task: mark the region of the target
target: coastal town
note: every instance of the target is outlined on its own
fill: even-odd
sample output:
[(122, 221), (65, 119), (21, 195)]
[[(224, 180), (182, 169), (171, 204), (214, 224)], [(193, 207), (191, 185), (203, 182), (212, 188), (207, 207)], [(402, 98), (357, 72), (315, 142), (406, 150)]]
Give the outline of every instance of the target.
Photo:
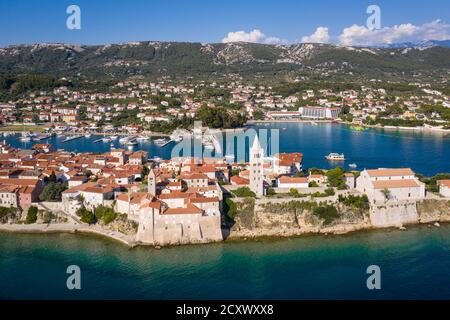
[[(337, 163), (334, 169), (305, 168), (302, 159), (309, 156), (301, 152), (269, 154), (261, 145), (256, 134), (251, 140), (247, 160), (219, 152), (217, 157), (182, 156), (163, 159), (136, 148), (138, 142), (151, 141), (162, 147), (170, 143), (200, 138), (203, 148), (218, 151), (219, 144), (212, 134), (206, 134), (209, 129), (238, 129), (244, 132), (248, 124), (295, 121), (316, 125), (320, 122), (342, 123), (359, 132), (373, 126), (388, 129), (426, 130), (447, 133), (450, 129), (450, 96), (423, 83), (398, 84), (373, 82), (373, 87), (361, 86), (358, 90), (329, 88), (299, 90), (300, 79), (288, 87), (281, 87), (246, 84), (237, 80), (227, 83), (201, 81), (176, 83), (168, 79), (157, 82), (120, 81), (104, 89), (75, 90), (70, 81), (62, 80), (67, 85), (57, 85), (51, 90), (29, 90), (0, 105), (0, 129), (5, 138), (12, 135), (26, 144), (27, 148), (14, 148), (4, 140), (0, 145), (0, 198), (2, 230), (19, 231), (79, 231), (92, 232), (111, 237), (130, 245), (140, 244), (161, 245), (214, 242), (236, 237), (287, 236), (311, 232), (340, 233), (361, 229), (381, 227), (401, 227), (408, 224), (432, 221), (438, 223), (450, 218), (450, 174), (443, 174), (433, 177), (424, 177), (408, 168), (369, 168), (358, 172), (355, 164), (350, 164), (351, 171), (339, 166), (346, 159), (344, 154), (332, 153), (326, 156), (328, 161)], [(311, 215), (313, 222), (283, 224), (277, 215), (267, 215), (274, 224), (260, 228), (268, 204), (297, 204)], [(54, 136), (62, 136), (63, 142), (87, 138), (93, 135), (100, 137), (92, 143), (112, 143), (108, 152), (78, 152), (55, 148), (47, 140)], [(440, 214), (423, 219), (419, 209), (424, 203)], [(201, 120), (210, 127), (196, 132), (193, 120)], [(353, 212), (354, 217), (342, 220), (344, 211)], [(120, 148), (113, 142), (120, 136)], [(251, 210), (245, 209), (250, 198)], [(414, 90), (414, 95), (404, 94)]]
[[(200, 120), (214, 128), (229, 128), (242, 127), (249, 121), (333, 121), (351, 124), (357, 131), (366, 127), (381, 127), (386, 129), (425, 130), (448, 132), (450, 128), (450, 96), (448, 92), (436, 89), (432, 84), (423, 82), (406, 84), (374, 81), (372, 85), (349, 85), (347, 89), (336, 83), (310, 89), (299, 79), (288, 85), (255, 85), (238, 80), (226, 82), (196, 81), (174, 81), (167, 79), (157, 82), (135, 81), (120, 81), (106, 88), (99, 85), (77, 90), (73, 83), (65, 79), (51, 85), (34, 78), (26, 80), (29, 87), (49, 87), (53, 89), (31, 90), (27, 87), (15, 94), (2, 97), (0, 105), (0, 130), (10, 132), (24, 131), (53, 132), (72, 134), (82, 133), (123, 134), (169, 134), (177, 128), (189, 129), (194, 120)], [(13, 80), (4, 79), (5, 84)]]
[[(165, 160), (149, 156), (147, 151), (112, 147), (108, 153), (55, 151), (51, 144), (35, 142), (30, 149), (14, 148), (4, 141), (0, 145), (0, 230), (24, 232), (91, 232), (113, 238), (129, 245), (144, 244), (158, 246), (222, 241), (227, 239), (263, 236), (290, 236), (313, 232), (328, 233), (344, 233), (361, 229), (392, 227), (404, 228), (407, 224), (444, 222), (450, 220), (450, 174), (427, 178), (415, 173), (411, 168), (378, 168), (346, 171), (337, 165), (334, 169), (324, 170), (303, 167), (303, 158), (308, 156), (301, 153), (278, 153), (268, 157), (256, 134), (248, 151), (248, 161), (236, 162), (225, 157), (175, 157)], [(279, 215), (267, 215), (267, 208), (274, 205), (279, 208), (288, 205), (299, 206), (304, 209), (295, 219), (310, 216), (313, 220), (285, 225)], [(266, 218), (272, 223), (261, 229), (261, 221)], [(338, 155), (331, 155), (329, 161), (342, 161)]]

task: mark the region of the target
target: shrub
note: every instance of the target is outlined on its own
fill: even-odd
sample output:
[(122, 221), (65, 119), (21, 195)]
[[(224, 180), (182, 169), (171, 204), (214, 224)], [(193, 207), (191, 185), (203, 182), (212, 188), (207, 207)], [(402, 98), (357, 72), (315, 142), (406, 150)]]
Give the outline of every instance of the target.
[(232, 198), (227, 198), (225, 201), (225, 206), (224, 210), (226, 214), (227, 217), (233, 220), (236, 215), (237, 211), (237, 207), (235, 202), (230, 199)]
[(315, 207), (313, 210), (313, 214), (318, 217), (324, 221), (323, 223), (324, 225), (328, 225), (332, 223), (335, 219), (339, 218), (339, 214), (337, 210), (334, 206), (330, 205), (325, 205), (327, 206), (323, 206)]
[(102, 220), (104, 224), (108, 224), (115, 220), (116, 219), (118, 215), (112, 208), (101, 205), (95, 209), (95, 216), (97, 220)]
[(26, 221), (27, 224), (31, 224), (36, 222), (37, 220), (38, 208), (34, 206), (30, 206), (27, 212)]
[(334, 196), (335, 194), (335, 190), (332, 188), (328, 188), (325, 190), (325, 194), (328, 196)]
[(310, 188), (319, 187), (319, 186), (316, 181), (311, 181), (309, 184), (309, 186)]
[(95, 224), (97, 221), (97, 219), (94, 213), (84, 207), (80, 207), (76, 212), (76, 213), (80, 218), (81, 221), (85, 223), (91, 224)]
[(267, 192), (267, 196), (272, 196), (276, 194), (275, 190), (273, 189), (275, 188), (270, 188), (272, 187), (268, 188)]
[(0, 207), (0, 223), (6, 223), (11, 219), (16, 219), (18, 210), (17, 208), (14, 208)]
[(43, 223), (47, 223), (47, 224), (51, 222), (55, 217), (55, 216), (52, 212), (48, 211), (45, 211), (43, 214), (42, 218), (43, 222)]
[(252, 191), (251, 191), (249, 187), (241, 187), (237, 189), (233, 192), (237, 197), (249, 197), (256, 198), (256, 194)]
[(341, 195), (339, 197), (339, 202), (351, 207), (361, 209), (369, 209), (369, 201), (367, 196), (366, 195), (358, 196), (353, 195), (349, 195), (345, 197)]
[(298, 190), (294, 188), (291, 188), (289, 192), (289, 195), (293, 197), (299, 197), (299, 195), (300, 195)]

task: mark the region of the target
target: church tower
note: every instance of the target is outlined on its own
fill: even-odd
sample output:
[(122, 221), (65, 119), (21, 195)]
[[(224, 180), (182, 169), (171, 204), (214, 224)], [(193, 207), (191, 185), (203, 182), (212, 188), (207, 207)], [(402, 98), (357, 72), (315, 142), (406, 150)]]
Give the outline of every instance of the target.
[(156, 176), (155, 172), (152, 167), (152, 169), (150, 169), (148, 176), (148, 193), (152, 195), (152, 196), (156, 196)]
[(263, 176), (264, 178), (263, 171), (263, 160), (264, 150), (262, 149), (257, 135), (256, 135), (254, 140), (253, 145), (250, 149), (250, 156), (249, 154), (250, 162), (249, 174), (250, 184), (250, 189), (258, 196), (264, 196), (264, 187), (263, 180), (264, 182)]

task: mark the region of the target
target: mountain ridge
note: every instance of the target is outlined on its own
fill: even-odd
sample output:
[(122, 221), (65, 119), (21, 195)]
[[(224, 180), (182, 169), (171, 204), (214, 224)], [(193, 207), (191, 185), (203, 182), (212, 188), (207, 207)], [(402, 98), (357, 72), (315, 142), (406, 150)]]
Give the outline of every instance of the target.
[(136, 76), (151, 78), (164, 76), (205, 78), (229, 74), (278, 78), (288, 75), (293, 77), (317, 75), (325, 77), (330, 76), (341, 76), (349, 73), (363, 77), (383, 77), (388, 78), (408, 73), (422, 72), (426, 73), (435, 72), (443, 75), (450, 67), (450, 48), (435, 46), (423, 48), (378, 48), (305, 43), (286, 45), (273, 45), (238, 42), (234, 43), (215, 43), (145, 41), (98, 45), (79, 45), (54, 43), (48, 44), (44, 43), (31, 45), (16, 45), (0, 48), (0, 74), (45, 74), (59, 76), (79, 77), (88, 79), (105, 78), (121, 79)]

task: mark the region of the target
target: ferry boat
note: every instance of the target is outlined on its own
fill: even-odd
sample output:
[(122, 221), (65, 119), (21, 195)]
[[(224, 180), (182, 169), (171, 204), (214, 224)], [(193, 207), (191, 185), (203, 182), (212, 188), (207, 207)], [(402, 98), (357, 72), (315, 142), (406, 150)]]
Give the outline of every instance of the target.
[(345, 159), (345, 155), (343, 154), (333, 153), (331, 153), (325, 157), (327, 160), (334, 161), (344, 161)]

